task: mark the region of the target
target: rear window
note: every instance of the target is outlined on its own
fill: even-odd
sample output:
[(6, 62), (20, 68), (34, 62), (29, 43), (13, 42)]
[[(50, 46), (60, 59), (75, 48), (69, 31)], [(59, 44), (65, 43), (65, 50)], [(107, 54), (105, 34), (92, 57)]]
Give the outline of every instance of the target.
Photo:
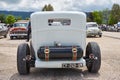
[(56, 18), (52, 19), (48, 19), (48, 25), (51, 26), (67, 26), (71, 25), (71, 20), (66, 18)]
[(17, 27), (27, 27), (28, 24), (26, 23), (16, 23), (12, 26)]
[(97, 27), (97, 24), (87, 24), (87, 27)]

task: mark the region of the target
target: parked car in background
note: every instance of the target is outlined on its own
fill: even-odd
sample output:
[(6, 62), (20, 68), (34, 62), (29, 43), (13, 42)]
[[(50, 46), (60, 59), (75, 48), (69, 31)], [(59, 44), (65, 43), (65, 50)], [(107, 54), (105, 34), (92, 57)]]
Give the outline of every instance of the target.
[(120, 22), (118, 22), (117, 25), (117, 32), (120, 32)]
[(86, 29), (87, 27), (87, 36), (96, 36), (99, 35), (97, 36), (102, 37), (102, 31), (98, 28), (98, 24), (95, 22), (87, 22)]
[(8, 29), (5, 25), (4, 23), (0, 23), (0, 36), (4, 36), (5, 39), (7, 37)]
[(108, 26), (108, 30), (106, 31), (115, 32), (117, 31), (117, 29), (114, 25), (112, 26)]
[(19, 21), (14, 23), (12, 28), (10, 28), (10, 35), (9, 33), (10, 39), (17, 38), (26, 38), (27, 36), (27, 31), (29, 30), (27, 30), (29, 22), (28, 20), (21, 20)]
[(100, 28), (102, 31), (106, 31), (106, 25), (104, 24), (103, 23), (100, 27)]

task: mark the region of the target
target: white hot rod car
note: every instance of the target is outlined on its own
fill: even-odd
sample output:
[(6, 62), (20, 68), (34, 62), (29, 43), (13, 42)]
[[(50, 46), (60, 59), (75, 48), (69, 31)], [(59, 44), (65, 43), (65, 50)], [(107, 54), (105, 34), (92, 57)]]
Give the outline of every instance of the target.
[[(31, 14), (31, 31), (32, 29), (31, 36), (30, 45), (29, 43), (25, 43), (21, 44), (18, 46), (17, 55), (17, 67), (19, 74), (24, 75), (29, 73), (31, 67), (40, 68), (78, 68), (80, 69), (86, 66), (87, 66), (89, 72), (91, 72), (95, 73), (99, 71), (101, 64), (101, 54), (100, 49), (97, 43), (95, 42), (89, 42), (86, 48), (86, 16), (84, 13), (80, 12), (63, 11), (61, 12), (54, 11), (52, 12), (36, 12)], [(85, 56), (82, 55), (85, 53)]]

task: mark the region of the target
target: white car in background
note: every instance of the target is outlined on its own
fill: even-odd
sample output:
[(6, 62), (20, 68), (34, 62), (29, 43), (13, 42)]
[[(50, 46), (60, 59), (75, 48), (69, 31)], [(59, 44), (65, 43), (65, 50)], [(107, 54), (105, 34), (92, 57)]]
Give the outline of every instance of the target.
[(87, 27), (87, 36), (95, 36), (95, 38), (98, 34), (99, 37), (102, 37), (102, 31), (98, 28), (98, 24), (95, 22), (87, 22), (86, 29)]

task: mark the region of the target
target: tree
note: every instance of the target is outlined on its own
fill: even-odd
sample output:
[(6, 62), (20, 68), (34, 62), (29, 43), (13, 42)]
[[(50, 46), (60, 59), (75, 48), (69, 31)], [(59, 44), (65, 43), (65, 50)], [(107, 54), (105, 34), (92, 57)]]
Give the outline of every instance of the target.
[(95, 11), (92, 13), (94, 22), (97, 22), (98, 24), (102, 24), (102, 12), (101, 11), (97, 12), (99, 11)]
[(92, 22), (92, 21), (88, 16), (87, 18), (87, 22)]
[(110, 15), (110, 10), (107, 8), (103, 10), (102, 13), (102, 20), (103, 18), (102, 23), (107, 24), (108, 24), (108, 20)]
[(25, 20), (30, 20), (30, 18), (28, 17), (26, 17)]
[(110, 13), (109, 22), (110, 25), (116, 24), (120, 19), (120, 8), (119, 4), (113, 4), (112, 9)]
[(22, 20), (22, 17), (21, 16), (17, 16), (16, 19), (16, 21), (21, 20)]
[(114, 19), (115, 19), (113, 15), (110, 14), (108, 23), (109, 25), (113, 25), (114, 23)]
[(42, 9), (42, 11), (47, 11), (47, 5), (45, 5)]
[(50, 11), (54, 11), (53, 7), (50, 3), (47, 7), (47, 10)]
[(42, 8), (42, 11), (54, 11), (54, 9), (52, 5), (50, 4), (46, 5)]
[(0, 14), (0, 22), (3, 23), (5, 22), (5, 15), (4, 14)]
[(6, 20), (6, 23), (11, 25), (16, 21), (14, 16), (12, 15), (8, 15), (5, 20)]
[(88, 12), (86, 13), (87, 15), (87, 22), (93, 22), (94, 21), (93, 18), (92, 12)]

